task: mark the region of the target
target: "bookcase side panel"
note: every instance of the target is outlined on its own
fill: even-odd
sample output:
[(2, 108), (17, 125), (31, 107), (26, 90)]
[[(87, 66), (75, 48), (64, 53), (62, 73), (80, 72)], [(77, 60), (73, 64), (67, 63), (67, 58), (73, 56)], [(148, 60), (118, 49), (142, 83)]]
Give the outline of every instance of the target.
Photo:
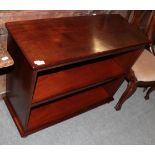
[(142, 49), (138, 49), (136, 50), (127, 52), (123, 54), (117, 55), (113, 60), (119, 65), (123, 68), (125, 73), (128, 73), (129, 71), (132, 67), (135, 62), (142, 52), (144, 48), (140, 48)]
[(35, 71), (34, 73), (31, 67), (28, 63), (27, 61), (20, 51), (20, 50), (11, 36), (9, 34), (8, 41), (8, 50), (10, 54), (14, 60), (15, 63), (12, 70), (7, 76), (6, 81), (7, 81), (6, 86), (7, 90), (6, 97), (8, 99), (17, 115), (23, 128), (26, 130), (31, 105), (32, 95), (35, 83), (36, 73)]

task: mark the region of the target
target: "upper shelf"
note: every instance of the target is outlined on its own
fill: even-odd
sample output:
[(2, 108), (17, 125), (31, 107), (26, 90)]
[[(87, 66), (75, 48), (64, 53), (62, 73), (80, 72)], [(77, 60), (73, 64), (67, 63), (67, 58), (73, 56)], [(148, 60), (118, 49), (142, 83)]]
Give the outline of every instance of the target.
[(102, 56), (116, 53), (122, 51), (130, 50), (130, 48), (138, 48), (145, 45), (149, 42), (144, 34), (128, 24), (128, 22), (119, 15), (98, 15), (96, 16), (85, 16), (71, 17), (52, 19), (46, 19), (27, 21), (22, 21), (7, 23), (6, 26), (8, 30), (23, 53), (34, 70), (43, 69), (50, 67), (54, 67), (68, 63), (75, 62), (80, 60), (89, 58), (93, 58), (97, 56)]
[(121, 76), (124, 74), (123, 69), (118, 65), (112, 59), (108, 59), (103, 61), (95, 62), (79, 66), (79, 65), (75, 67), (66, 69), (59, 71), (51, 73), (47, 73), (38, 76), (34, 93), (32, 101), (32, 106), (47, 102), (49, 100), (57, 99), (79, 91), (87, 89), (104, 83), (108, 81), (112, 80)]

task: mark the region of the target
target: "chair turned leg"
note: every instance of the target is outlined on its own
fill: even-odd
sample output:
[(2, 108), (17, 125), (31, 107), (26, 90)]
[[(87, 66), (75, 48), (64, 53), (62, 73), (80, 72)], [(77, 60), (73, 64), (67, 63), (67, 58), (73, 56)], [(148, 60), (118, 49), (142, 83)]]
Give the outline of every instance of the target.
[(148, 88), (149, 87), (144, 87), (143, 92), (145, 92)]
[(148, 100), (149, 98), (150, 93), (155, 90), (155, 85), (154, 85), (150, 87), (146, 94), (144, 98), (146, 99), (144, 100)]
[(132, 94), (136, 91), (137, 85), (137, 81), (132, 70), (131, 70), (127, 77), (128, 81), (129, 81), (127, 87), (125, 91), (122, 95), (115, 107), (115, 108), (117, 111), (120, 110), (125, 101), (131, 96), (132, 96)]

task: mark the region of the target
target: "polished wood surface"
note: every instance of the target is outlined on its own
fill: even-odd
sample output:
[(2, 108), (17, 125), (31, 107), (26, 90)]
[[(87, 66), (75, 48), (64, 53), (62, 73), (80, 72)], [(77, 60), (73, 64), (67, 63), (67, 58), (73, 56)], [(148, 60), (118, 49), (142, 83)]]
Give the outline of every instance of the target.
[(95, 85), (99, 85), (100, 84), (118, 77), (123, 75), (124, 73), (122, 68), (116, 63), (111, 59), (103, 59), (87, 64), (83, 64), (80, 66), (75, 66), (72, 68), (62, 70), (52, 73), (46, 72), (42, 75), (39, 75), (37, 80), (33, 98), (32, 101), (33, 104), (37, 104), (37, 102), (42, 101), (46, 102), (46, 99), (54, 99), (61, 95), (65, 96), (66, 94), (73, 93), (74, 90), (74, 93), (81, 89), (91, 87)]
[(135, 79), (133, 74), (134, 74), (132, 70), (130, 70), (130, 73), (128, 73), (127, 77), (129, 81), (126, 89), (119, 100), (120, 101), (116, 104), (115, 108), (117, 111), (120, 110), (126, 99), (127, 100), (130, 96), (134, 95), (133, 94), (136, 90), (137, 89), (136, 84), (136, 79)]
[(75, 95), (53, 102), (50, 103), (46, 105), (41, 106), (37, 108), (32, 109), (31, 112), (28, 126), (28, 130), (30, 130), (38, 128), (42, 126), (46, 125), (51, 122), (55, 123), (60, 121), (61, 120), (74, 114), (77, 113), (81, 112), (96, 105), (105, 103), (107, 101), (109, 101), (110, 97), (108, 93), (104, 89), (104, 87), (100, 86), (101, 87), (94, 88), (79, 94)]
[(7, 97), (4, 97), (5, 102), (18, 129), (22, 137), (24, 137), (39, 130), (50, 126), (51, 125), (58, 123), (75, 115), (86, 111), (91, 109), (102, 104), (104, 104), (113, 100), (113, 99), (102, 86), (100, 86), (93, 89), (91, 89), (84, 92), (76, 95), (70, 96), (61, 100), (49, 103), (43, 106), (32, 108), (28, 125), (26, 128), (23, 128), (21, 121), (18, 116), (11, 103), (8, 99)]
[(36, 75), (37, 75), (31, 68), (31, 67), (24, 56), (23, 56), (18, 47), (11, 36), (8, 36), (8, 50), (14, 61), (14, 65), (13, 68), (9, 74), (7, 74), (6, 80), (7, 96), (12, 104), (12, 107), (16, 109), (15, 110), (23, 127), (26, 128), (29, 116), (31, 103), (34, 88), (35, 84)]
[[(100, 55), (107, 55), (114, 54), (118, 52), (128, 50), (131, 48), (141, 45), (146, 44), (147, 40), (145, 36), (139, 31), (138, 31), (128, 24), (126, 20), (119, 15), (100, 15), (96, 16), (91, 16), (71, 17), (55, 19), (44, 19), (40, 20), (24, 21), (9, 23), (6, 24), (6, 27), (13, 37), (28, 61), (31, 65), (33, 69), (41, 69), (48, 67), (52, 67), (66, 63), (69, 63), (87, 58), (89, 58)], [(40, 65), (36, 65), (34, 61), (39, 61), (37, 60), (44, 61), (44, 64)]]
[[(151, 62), (150, 58), (151, 58), (155, 59), (154, 54), (155, 56), (154, 48), (155, 22), (155, 12), (151, 10), (150, 11), (145, 11), (143, 10), (139, 11), (134, 11), (134, 17), (131, 23), (134, 26), (144, 32), (147, 36), (149, 40), (151, 40), (150, 44), (147, 46), (145, 50), (143, 48), (142, 52), (147, 53), (146, 49), (153, 53), (152, 54), (146, 61), (146, 56), (140, 55), (141, 64), (139, 61), (134, 63), (139, 65), (138, 68), (141, 66), (141, 71), (140, 69), (135, 69), (134, 67), (131, 67), (131, 69), (126, 76), (126, 78), (128, 82), (126, 89), (120, 98), (118, 102), (115, 107), (116, 110), (121, 110), (122, 105), (124, 104), (127, 99), (133, 95), (137, 88), (138, 87), (144, 87), (146, 91), (148, 89), (144, 98), (147, 100), (148, 99), (151, 92), (155, 90), (155, 82), (152, 77), (151, 81), (149, 78), (148, 79), (150, 73), (153, 74), (150, 72), (147, 76), (147, 72), (146, 75), (145, 73), (146, 67), (147, 66), (147, 67), (148, 71), (149, 69), (153, 71), (154, 69), (153, 63)], [(145, 80), (139, 80), (137, 76), (136, 76), (138, 71), (139, 73), (140, 71), (145, 74), (145, 78)], [(145, 61), (146, 62), (148, 62), (148, 64), (146, 66)], [(144, 68), (145, 66), (145, 69), (143, 71), (142, 68)], [(138, 58), (138, 55), (137, 56)], [(155, 77), (154, 78), (155, 80)]]
[[(12, 71), (7, 77), (7, 85), (8, 93), (6, 94), (5, 101), (18, 129), (22, 136), (25, 136), (41, 129), (49, 126), (76, 115), (87, 110), (111, 101), (114, 95), (140, 53), (141, 51), (149, 42), (143, 34), (133, 27), (128, 24), (127, 21), (118, 15), (104, 15), (100, 16), (85, 16), (77, 17), (28, 21), (9, 23), (7, 25), (9, 33), (8, 46), (8, 50), (15, 61), (14, 69)], [(37, 65), (33, 62), (37, 60)]]

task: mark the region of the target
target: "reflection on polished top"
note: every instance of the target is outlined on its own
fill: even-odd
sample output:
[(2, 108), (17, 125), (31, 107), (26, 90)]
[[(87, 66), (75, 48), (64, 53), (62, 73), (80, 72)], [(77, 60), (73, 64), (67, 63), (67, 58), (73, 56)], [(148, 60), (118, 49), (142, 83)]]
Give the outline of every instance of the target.
[(124, 51), (127, 49), (142, 45), (148, 42), (147, 38), (139, 31), (135, 29), (135, 28), (128, 24), (128, 22), (119, 15), (99, 15), (95, 16), (86, 16), (70, 17), (54, 19), (46, 19), (27, 21), (23, 21), (8, 23), (6, 25), (8, 30), (11, 34), (18, 46), (21, 50), (31, 65), (35, 69), (40, 69), (51, 66), (55, 66), (63, 64), (68, 62), (72, 62), (77, 61), (82, 59), (91, 58), (98, 56), (106, 55), (114, 53), (114, 54), (121, 50)]

